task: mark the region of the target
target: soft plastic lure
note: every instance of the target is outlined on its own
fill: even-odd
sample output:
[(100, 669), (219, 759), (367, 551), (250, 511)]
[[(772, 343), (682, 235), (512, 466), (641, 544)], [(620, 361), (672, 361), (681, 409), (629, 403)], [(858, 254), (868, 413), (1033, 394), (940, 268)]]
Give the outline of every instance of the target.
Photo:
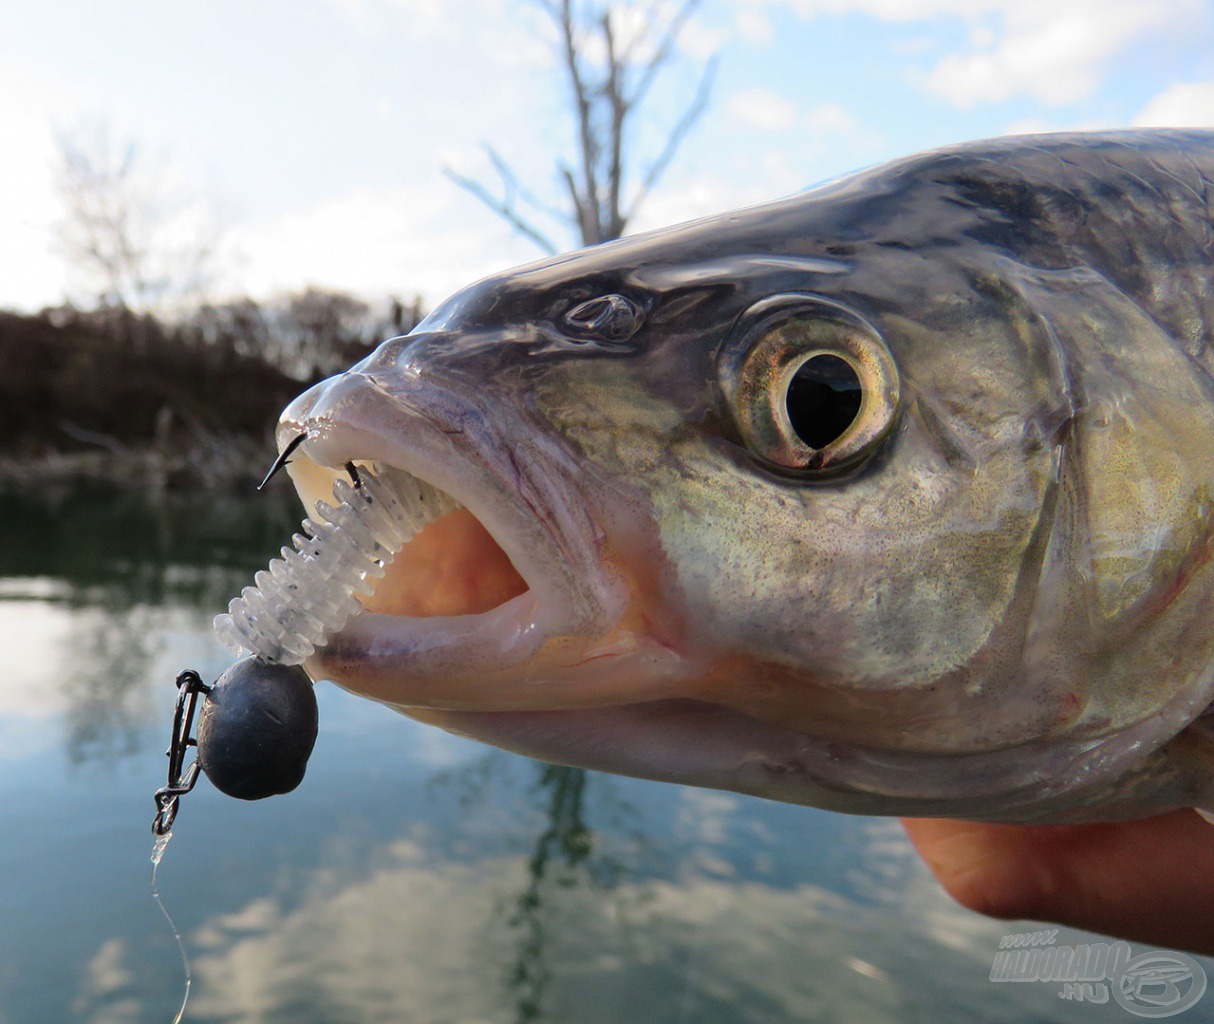
[[(157, 812), (152, 831), (163, 839), (171, 829), (180, 797), (193, 788), (200, 769), (224, 794), (254, 800), (294, 789), (301, 780), (317, 734), (317, 707), (310, 680), (299, 664), (331, 638), (360, 607), (355, 594), (372, 594), (375, 580), (408, 540), (436, 518), (459, 507), (451, 497), (408, 474), (396, 472), (384, 476), (348, 464), (351, 481), (337, 480), (333, 492), (336, 505), (321, 502), (281, 554), (214, 621), (215, 632), (230, 648), (249, 655), (231, 665), (210, 688), (190, 669), (176, 679), (179, 693), (170, 746), (168, 783), (156, 793)], [(191, 732), (199, 698), (202, 703), (197, 740)], [(197, 747), (198, 758), (187, 766), (185, 760), (189, 747)], [(271, 474), (283, 465), (294, 444), (278, 459)]]
[(268, 661), (286, 665), (300, 664), (327, 641), (361, 608), (354, 594), (369, 595), (385, 568), (402, 546), (429, 523), (460, 506), (449, 495), (406, 473), (395, 471), (381, 476), (349, 466), (352, 484), (340, 479), (334, 485), (335, 506), (318, 502), (315, 518), (304, 519), (301, 532), (293, 537), (294, 549), (283, 547), (280, 557), (254, 576), (256, 586), (246, 587), (214, 621), (216, 635), (235, 651), (248, 651)]

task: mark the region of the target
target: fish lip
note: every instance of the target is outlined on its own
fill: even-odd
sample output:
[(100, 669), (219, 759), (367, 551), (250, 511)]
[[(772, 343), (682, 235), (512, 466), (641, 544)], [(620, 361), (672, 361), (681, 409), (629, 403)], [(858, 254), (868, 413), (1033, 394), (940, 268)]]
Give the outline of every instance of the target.
[[(300, 396), (282, 413), (277, 430), (279, 449), (305, 434), (297, 453), (322, 466), (337, 469), (352, 461), (367, 461), (408, 473), (446, 492), (475, 516), (512, 561), (529, 590), (488, 611), (470, 615), (420, 618), (359, 611), (308, 663), (322, 675), (370, 697), (402, 704), (441, 702), (441, 682), (493, 658), (496, 668), (520, 667), (553, 637), (593, 637), (619, 618), (624, 603), (621, 588), (599, 555), (604, 535), (588, 509), (580, 483), (585, 471), (563, 447), (531, 437), (536, 431), (510, 407), (483, 394), (471, 394), (450, 380), (410, 373), (404, 382), (356, 369), (325, 381)], [(391, 673), (402, 677), (400, 686), (390, 686), (381, 679)], [(525, 447), (507, 439), (521, 435), (530, 439)], [(460, 666), (466, 656), (474, 664)]]

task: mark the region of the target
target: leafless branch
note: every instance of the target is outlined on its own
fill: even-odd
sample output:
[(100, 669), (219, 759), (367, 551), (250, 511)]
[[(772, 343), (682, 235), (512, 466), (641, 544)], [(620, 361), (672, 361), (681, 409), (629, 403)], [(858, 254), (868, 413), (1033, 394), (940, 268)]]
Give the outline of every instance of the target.
[(571, 0), (562, 0), (559, 14), (564, 50), (565, 69), (568, 73), (577, 123), (582, 176), (581, 189), (584, 201), (578, 203), (580, 214), (594, 210), (593, 230), (587, 234), (587, 217), (580, 215), (579, 219), (584, 245), (596, 241), (599, 204), (599, 183), (597, 177), (597, 165), (599, 153), (599, 143), (594, 131), (592, 93), (586, 82), (577, 43)]
[(554, 219), (560, 220), (565, 217), (564, 212), (539, 198), (521, 183), (513, 169), (494, 147), (486, 144), (483, 148), (502, 184), (508, 198), (515, 197), (534, 209)]
[(482, 183), (462, 175), (447, 166), (444, 171), (447, 177), (460, 187), (467, 191), (533, 241), (546, 252), (552, 254), (558, 251), (556, 246), (536, 228), (522, 217), (507, 200), (499, 199), (492, 195)]
[(609, 13), (604, 13), (601, 22), (607, 54), (607, 77), (602, 90), (610, 112), (609, 147), (610, 161), (607, 173), (609, 188), (609, 204), (604, 216), (600, 216), (601, 233), (607, 238), (619, 237), (624, 228), (624, 219), (621, 215), (621, 193), (624, 171), (623, 157), (624, 139), (624, 125), (630, 107), (622, 94), (622, 82), (623, 70), (617, 57), (614, 38)]
[(665, 171), (682, 142), (706, 109), (719, 60), (716, 55), (708, 61), (693, 100), (671, 132), (664, 147), (645, 175), (633, 199), (631, 207), (625, 216), (625, 220), (630, 219)]
[(676, 41), (688, 19), (701, 4), (702, 0), (686, 0), (672, 18), (655, 50), (654, 56), (647, 62), (634, 89), (627, 98), (628, 105), (634, 106), (640, 103), (648, 91), (661, 68), (665, 64)]
[(548, 252), (555, 250), (547, 235), (519, 210), (520, 203), (575, 228), (581, 244), (589, 245), (621, 236), (628, 221), (668, 167), (677, 150), (708, 105), (717, 59), (709, 60), (692, 100), (637, 186), (626, 214), (624, 208), (630, 158), (629, 145), (642, 102), (671, 55), (682, 31), (703, 0), (654, 0), (644, 9), (639, 29), (624, 39), (619, 31), (617, 10), (608, 2), (579, 5), (576, 0), (533, 0), (552, 20), (558, 35), (557, 49), (574, 123), (575, 158), (557, 162), (558, 176), (568, 201), (568, 212), (554, 210), (523, 189), (512, 167), (491, 148), (487, 153), (502, 186), (500, 198), (482, 183), (447, 169), (447, 176)]
[(106, 125), (91, 125), (58, 134), (59, 163), (57, 186), (64, 213), (56, 228), (57, 244), (72, 266), (93, 285), (101, 306), (147, 311), (153, 306), (198, 295), (205, 285), (217, 250), (218, 232), (210, 216), (201, 214), (199, 201), (174, 194), (161, 175), (141, 164), (134, 142), (116, 148)]

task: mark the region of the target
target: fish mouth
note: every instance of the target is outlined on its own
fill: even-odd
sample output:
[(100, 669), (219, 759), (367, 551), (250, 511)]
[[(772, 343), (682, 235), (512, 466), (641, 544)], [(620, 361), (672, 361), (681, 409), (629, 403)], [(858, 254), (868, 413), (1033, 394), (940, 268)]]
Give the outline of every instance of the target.
[(448, 496), (460, 507), (428, 524), (396, 553), (358, 612), (304, 663), (311, 675), (408, 712), (431, 710), (519, 711), (585, 708), (664, 696), (682, 671), (681, 658), (670, 646), (629, 626), (629, 563), (644, 545), (630, 535), (626, 508), (605, 515), (600, 504), (587, 500), (587, 468), (564, 448), (546, 442), (510, 408), (497, 408), (487, 397), (458, 392), (449, 382), (411, 380), (406, 394), (395, 382), (352, 370), (305, 393), (284, 412), (279, 425), (279, 447), (305, 436), (287, 469), (306, 507), (330, 499), (334, 482), (361, 467), (392, 485), (416, 478)]

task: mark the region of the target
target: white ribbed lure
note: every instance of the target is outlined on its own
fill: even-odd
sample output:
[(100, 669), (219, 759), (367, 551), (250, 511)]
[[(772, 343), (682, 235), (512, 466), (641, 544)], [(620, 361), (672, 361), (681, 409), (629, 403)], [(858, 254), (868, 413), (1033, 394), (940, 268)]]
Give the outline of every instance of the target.
[[(448, 495), (402, 471), (379, 474), (347, 465), (352, 482), (337, 480), (332, 491), (337, 504), (318, 503), (315, 515), (304, 520), (290, 547), (255, 576), (255, 586), (246, 587), (214, 621), (215, 633), (231, 648), (247, 655), (229, 667), (211, 687), (189, 669), (176, 678), (179, 692), (171, 745), (168, 784), (156, 793), (157, 812), (152, 831), (161, 838), (169, 834), (181, 796), (193, 788), (200, 768), (222, 792), (245, 799), (258, 799), (293, 789), (301, 780), (317, 734), (316, 701), (309, 678), (299, 665), (334, 635), (361, 607), (354, 594), (372, 594), (375, 582), (405, 543), (432, 521), (459, 507)], [(204, 702), (197, 741), (192, 736), (193, 720), (200, 697)], [(281, 455), (270, 475), (284, 464), (299, 439)], [(198, 758), (187, 767), (185, 760), (189, 747), (198, 747)]]
[(213, 623), (217, 634), (232, 650), (250, 652), (266, 660), (286, 665), (300, 664), (334, 635), (361, 607), (354, 594), (370, 595), (377, 579), (407, 541), (435, 519), (460, 507), (450, 496), (404, 472), (388, 471), (378, 476), (351, 468), (353, 485), (339, 479), (333, 486), (337, 507), (318, 502), (315, 518), (307, 518), (293, 539), (294, 549), (284, 547), (279, 558), (255, 575), (256, 586), (246, 588)]

